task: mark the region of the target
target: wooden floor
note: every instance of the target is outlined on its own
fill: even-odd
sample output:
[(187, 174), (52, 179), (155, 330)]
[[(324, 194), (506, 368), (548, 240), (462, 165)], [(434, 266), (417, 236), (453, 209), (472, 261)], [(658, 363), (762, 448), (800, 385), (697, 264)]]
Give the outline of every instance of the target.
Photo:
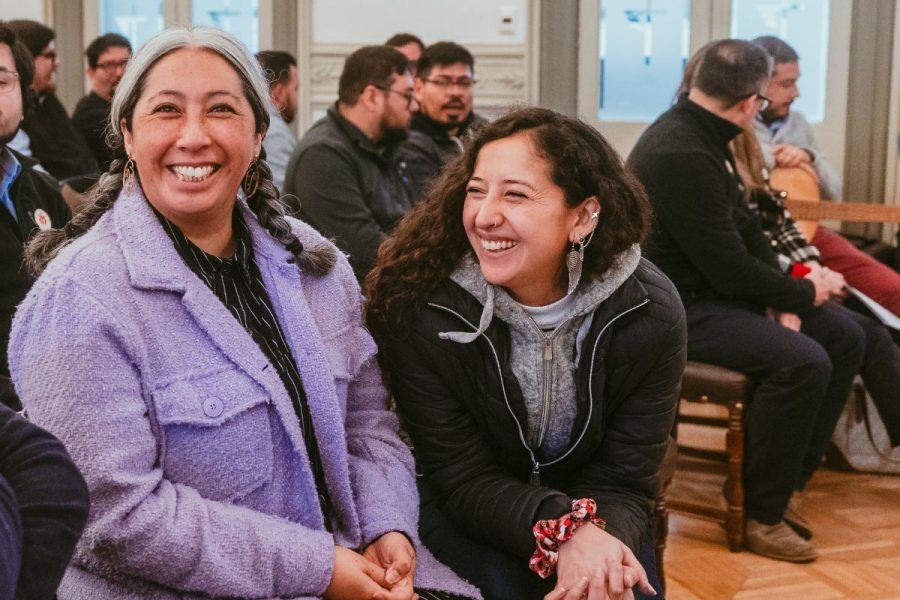
[[(813, 525), (815, 544), (821, 557), (809, 565), (797, 565), (767, 559), (748, 552), (732, 553), (728, 551), (724, 531), (718, 524), (672, 513), (666, 555), (667, 597), (671, 600), (717, 600), (724, 599), (757, 600), (795, 599), (828, 600), (835, 599), (900, 600), (900, 476), (876, 475), (843, 472), (822, 468), (814, 477), (802, 501), (802, 512)], [(686, 482), (693, 492), (708, 493), (709, 498), (717, 497), (721, 488), (714, 484), (706, 492), (702, 491), (703, 482)]]

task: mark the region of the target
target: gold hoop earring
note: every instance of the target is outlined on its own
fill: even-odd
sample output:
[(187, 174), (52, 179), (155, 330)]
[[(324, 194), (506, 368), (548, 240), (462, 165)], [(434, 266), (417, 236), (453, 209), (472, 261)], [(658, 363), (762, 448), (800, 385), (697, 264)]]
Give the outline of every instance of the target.
[(136, 170), (135, 163), (132, 157), (129, 155), (127, 161), (124, 166), (122, 174), (123, 186), (124, 191), (129, 194), (133, 193), (135, 185), (136, 175)]
[(247, 199), (250, 199), (256, 192), (258, 188), (260, 180), (260, 171), (258, 163), (258, 157), (255, 157), (251, 162), (243, 179), (241, 185)]

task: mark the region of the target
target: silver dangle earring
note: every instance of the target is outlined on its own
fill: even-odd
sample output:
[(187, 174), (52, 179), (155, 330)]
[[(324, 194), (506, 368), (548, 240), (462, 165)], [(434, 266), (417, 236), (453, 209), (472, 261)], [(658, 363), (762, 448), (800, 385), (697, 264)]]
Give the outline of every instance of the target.
[(136, 174), (135, 164), (132, 157), (128, 156), (127, 162), (125, 163), (122, 174), (123, 190), (128, 194), (133, 193), (135, 184)]
[(575, 289), (580, 281), (582, 273), (582, 269), (584, 260), (584, 251), (585, 245), (583, 237), (577, 241), (572, 243), (572, 246), (566, 257), (566, 263), (568, 274), (568, 280), (567, 295), (572, 293)]

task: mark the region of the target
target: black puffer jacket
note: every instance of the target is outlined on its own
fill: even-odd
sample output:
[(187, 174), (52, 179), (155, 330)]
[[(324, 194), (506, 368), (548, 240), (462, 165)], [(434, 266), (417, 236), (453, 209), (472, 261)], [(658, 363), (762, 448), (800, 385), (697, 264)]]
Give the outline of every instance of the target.
[(414, 315), (405, 335), (389, 338), (386, 347), (393, 393), (415, 448), (417, 463), (443, 512), (468, 536), (525, 558), (534, 550), (531, 528), (538, 519), (557, 517), (569, 511), (570, 498), (596, 498), (599, 515), (607, 520), (607, 530), (637, 553), (658, 489), (658, 473), (673, 424), (678, 387), (685, 360), (686, 331), (684, 310), (673, 284), (646, 260), (642, 260), (634, 274), (596, 309), (577, 369), (578, 411), (573, 432), (573, 444), (557, 461), (537, 465), (522, 435), (527, 419), (521, 390), (509, 364), (510, 336), (506, 324), (495, 318), (482, 336), (470, 345), (440, 339), (439, 332), (476, 330), (483, 307), (473, 296), (448, 279)]

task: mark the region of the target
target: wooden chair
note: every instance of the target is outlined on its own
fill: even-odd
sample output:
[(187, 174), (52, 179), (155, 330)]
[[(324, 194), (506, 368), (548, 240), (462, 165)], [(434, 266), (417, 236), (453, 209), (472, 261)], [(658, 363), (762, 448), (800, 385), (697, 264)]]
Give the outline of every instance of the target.
[(742, 550), (744, 535), (744, 502), (743, 469), (744, 436), (743, 413), (750, 394), (750, 382), (743, 374), (721, 367), (689, 361), (684, 372), (677, 419), (678, 460), (675, 481), (682, 474), (691, 472), (724, 474), (725, 478), (723, 489), (725, 509), (719, 500), (707, 503), (675, 496), (666, 497), (666, 506), (671, 511), (721, 522), (725, 527), (730, 551), (736, 552)]

